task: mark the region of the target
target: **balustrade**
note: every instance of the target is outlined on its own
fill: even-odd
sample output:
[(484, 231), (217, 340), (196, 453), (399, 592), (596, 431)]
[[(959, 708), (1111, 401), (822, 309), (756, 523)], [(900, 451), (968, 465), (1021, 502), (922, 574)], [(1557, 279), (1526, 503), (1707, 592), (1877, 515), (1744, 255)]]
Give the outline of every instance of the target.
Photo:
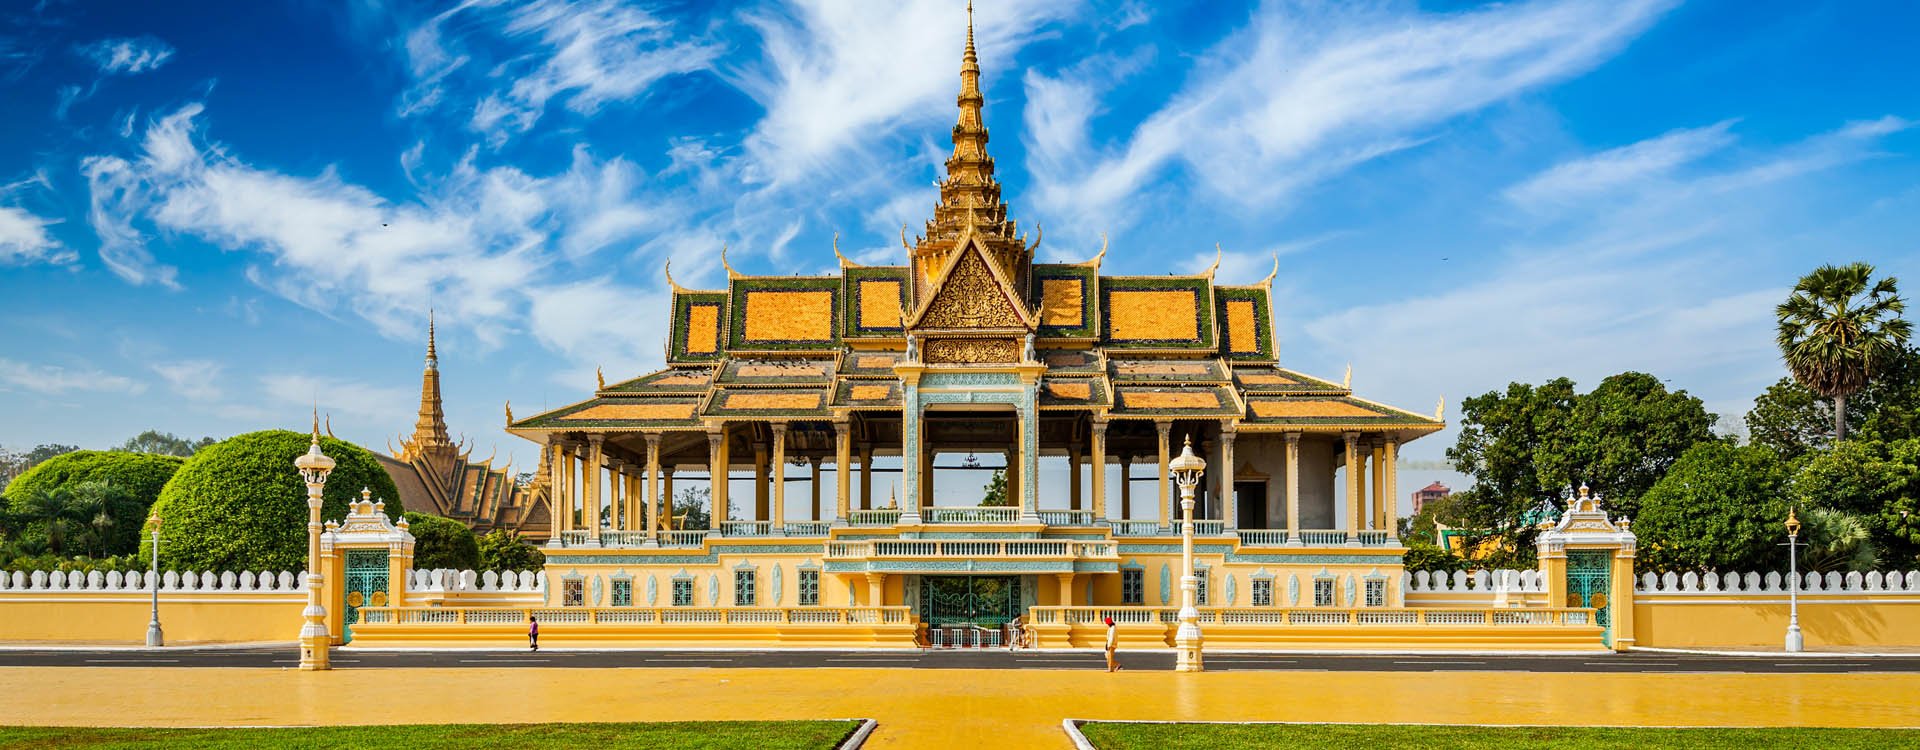
[(1150, 521), (1109, 521), (1114, 536), (1125, 537), (1145, 537), (1162, 535), (1162, 531), (1158, 522)]
[(722, 536), (733, 537), (768, 537), (773, 536), (773, 524), (769, 521), (730, 521), (722, 521), (721, 530)]
[[(1355, 626), (1585, 626), (1591, 622), (1593, 610), (1566, 608), (1494, 609), (1377, 608), (1200, 608), (1199, 619), (1203, 626), (1267, 625), (1274, 626), (1350, 625)], [(1170, 626), (1178, 623), (1178, 609), (1163, 607), (1034, 607), (1029, 610), (1030, 621), (1036, 624), (1101, 625), (1108, 616), (1122, 624), (1161, 624)]]
[(848, 515), (848, 522), (849, 526), (864, 527), (890, 526), (898, 523), (901, 513), (899, 509), (880, 509), (876, 510), (851, 510)]
[(587, 545), (590, 540), (590, 535), (588, 531), (562, 531), (560, 537), (562, 544), (570, 547)]
[(990, 524), (1013, 523), (1019, 520), (1021, 509), (1017, 507), (988, 507), (950, 508), (934, 507), (928, 509), (923, 515), (924, 522), (931, 524)]
[(1095, 518), (1092, 511), (1078, 510), (1041, 510), (1039, 515), (1043, 523), (1054, 526), (1095, 526)]
[(791, 608), (544, 608), (540, 609), (512, 608), (367, 607), (359, 609), (362, 623), (370, 625), (405, 625), (438, 626), (487, 624), (496, 625), (518, 625), (526, 623), (530, 615), (538, 618), (542, 625), (747, 625), (785, 624), (805, 625), (850, 624), (904, 624), (911, 621), (908, 607), (869, 607), (847, 608), (813, 607)]
[(1286, 545), (1289, 533), (1285, 530), (1240, 530), (1238, 534), (1242, 546), (1259, 546), (1264, 547), (1271, 546), (1275, 547)]
[(1112, 559), (1117, 557), (1117, 547), (1113, 542), (1066, 540), (867, 540), (863, 541), (836, 541), (827, 543), (826, 557), (834, 559), (894, 558), (898, 557), (951, 558), (1033, 557), (1087, 559)]
[(1307, 546), (1331, 546), (1344, 545), (1348, 538), (1348, 532), (1339, 530), (1303, 530), (1299, 532), (1300, 541)]
[(663, 531), (659, 533), (659, 543), (661, 547), (676, 548), (698, 548), (703, 546), (705, 538), (709, 532), (705, 530), (678, 530), (676, 531)]
[(784, 525), (784, 534), (788, 536), (827, 536), (831, 525), (827, 522), (789, 522)]

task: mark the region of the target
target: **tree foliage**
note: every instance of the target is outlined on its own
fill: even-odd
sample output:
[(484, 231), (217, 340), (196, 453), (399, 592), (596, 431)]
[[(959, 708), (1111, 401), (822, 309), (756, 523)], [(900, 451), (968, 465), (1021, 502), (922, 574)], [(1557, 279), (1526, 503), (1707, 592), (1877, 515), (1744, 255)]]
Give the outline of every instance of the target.
[(478, 541), (473, 531), (459, 521), (408, 510), (403, 515), (415, 540), (413, 567), (420, 570), (452, 569), (457, 570), (479, 569), (481, 559)]
[(1008, 494), (1007, 469), (997, 469), (992, 473), (987, 484), (983, 486), (983, 496), (980, 503), (980, 507), (1012, 507), (1016, 505), (1015, 499)]
[[(1785, 459), (1796, 460), (1829, 447), (1834, 443), (1834, 418), (1832, 402), (1819, 396), (1791, 377), (1781, 379), (1760, 395), (1745, 418), (1752, 443), (1772, 448)], [(1847, 421), (1850, 439), (1891, 441), (1920, 437), (1920, 349), (1909, 345), (1888, 359), (1863, 389), (1846, 399)]]
[(1735, 446), (1725, 441), (1709, 440), (1690, 447), (1642, 499), (1632, 530), (1639, 538), (1638, 567), (1654, 571), (1685, 570), (1746, 571), (1771, 569), (1785, 564), (1783, 523), (1787, 514), (1789, 472), (1785, 464), (1770, 450), (1753, 446)]
[[(163, 520), (162, 565), (171, 569), (216, 570), (302, 570), (306, 565), (307, 526), (306, 488), (294, 467), (294, 460), (307, 450), (311, 436), (291, 431), (273, 430), (237, 435), (195, 453), (166, 485), (153, 509)], [(397, 519), (404, 510), (394, 483), (372, 454), (359, 446), (329, 437), (321, 437), (322, 450), (337, 462), (323, 492), (322, 518), (329, 520), (343, 519), (348, 505), (365, 487), (385, 503), (386, 514)]]
[(153, 430), (147, 430), (129, 439), (118, 448), (122, 451), (166, 455), (180, 457), (188, 457), (198, 450), (218, 442), (211, 437), (205, 437), (195, 440)]
[(1911, 334), (1911, 322), (1901, 318), (1905, 305), (1899, 296), (1895, 277), (1872, 280), (1874, 268), (1865, 262), (1841, 266), (1823, 265), (1801, 279), (1788, 298), (1776, 308), (1778, 323), (1777, 342), (1789, 371), (1795, 379), (1814, 393), (1833, 401), (1834, 435), (1839, 440), (1847, 439), (1847, 398), (1863, 389), (1876, 375), (1881, 366), (1901, 352)]
[(1563, 496), (1571, 487), (1584, 483), (1605, 496), (1608, 509), (1619, 514), (1634, 515), (1642, 497), (1692, 445), (1712, 439), (1714, 419), (1700, 400), (1682, 391), (1669, 391), (1656, 377), (1629, 371), (1603, 380), (1591, 393), (1579, 394), (1572, 380), (1560, 378), (1538, 385), (1512, 383), (1504, 390), (1465, 399), (1459, 439), (1446, 453), (1456, 469), (1474, 479), (1471, 487), (1455, 495), (1454, 505), (1463, 525), (1503, 537), (1521, 559), (1528, 556), (1536, 531), (1527, 520), (1544, 499)]
[(545, 555), (533, 545), (522, 539), (517, 532), (507, 529), (496, 529), (478, 538), (478, 551), (481, 570), (512, 571), (539, 570), (545, 565)]
[(1893, 441), (1849, 440), (1837, 444), (1830, 450), (1814, 455), (1794, 478), (1793, 494), (1802, 507), (1829, 508), (1857, 516), (1876, 549), (1891, 562), (1912, 563), (1920, 551), (1920, 438)]
[(673, 516), (673, 529), (706, 529), (710, 527), (710, 490), (705, 487), (685, 487), (675, 494), (669, 513)]
[[(183, 464), (182, 458), (117, 451), (86, 451), (58, 453), (34, 466), (8, 484), (5, 495), (8, 506), (17, 513), (24, 512), (31, 499), (51, 490), (65, 489), (68, 494), (67, 503), (91, 506), (84, 520), (74, 515), (86, 510), (77, 506), (66, 509), (70, 517), (62, 531), (62, 543), (75, 526), (85, 527), (92, 543), (81, 545), (97, 556), (132, 554), (139, 548), (145, 516), (173, 475)], [(45, 500), (41, 500), (40, 520), (20, 523), (16, 537), (47, 537)], [(61, 543), (55, 553), (68, 552)]]

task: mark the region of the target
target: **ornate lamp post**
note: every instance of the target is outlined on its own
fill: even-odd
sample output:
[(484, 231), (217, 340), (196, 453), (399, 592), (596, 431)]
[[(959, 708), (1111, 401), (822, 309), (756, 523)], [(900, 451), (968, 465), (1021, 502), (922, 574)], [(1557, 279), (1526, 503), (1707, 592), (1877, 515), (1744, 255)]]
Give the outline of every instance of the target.
[(1790, 564), (1789, 580), (1790, 584), (1790, 620), (1785, 637), (1785, 651), (1791, 653), (1802, 652), (1804, 644), (1797, 614), (1797, 595), (1799, 584), (1797, 572), (1797, 536), (1802, 524), (1795, 517), (1794, 511), (1790, 506), (1789, 517), (1785, 523), (1789, 539), (1788, 543)]
[(1178, 614), (1179, 626), (1176, 637), (1177, 658), (1176, 671), (1187, 672), (1203, 671), (1202, 652), (1203, 637), (1199, 626), (1196, 602), (1198, 585), (1193, 558), (1193, 537), (1195, 530), (1193, 515), (1195, 491), (1203, 475), (1206, 462), (1192, 452), (1190, 434), (1186, 439), (1181, 454), (1170, 462), (1168, 468), (1181, 493), (1182, 523), (1181, 531), (1183, 548), (1181, 590), (1181, 607)]
[(152, 529), (152, 539), (153, 545), (149, 584), (152, 591), (151, 617), (146, 636), (146, 646), (159, 648), (164, 645), (163, 631), (158, 616), (158, 596), (160, 585), (158, 566), (158, 555), (161, 538), (160, 534), (161, 518), (155, 513), (149, 516), (148, 522)]
[(328, 476), (335, 466), (335, 461), (322, 453), (319, 441), (318, 417), (316, 412), (312, 441), (308, 452), (299, 457), (295, 463), (307, 487), (309, 514), (308, 532), (309, 546), (306, 581), (309, 602), (303, 612), (305, 623), (300, 631), (301, 657), (299, 668), (303, 670), (330, 670), (330, 637), (325, 623), (326, 613), (323, 602), (320, 548), (322, 493)]

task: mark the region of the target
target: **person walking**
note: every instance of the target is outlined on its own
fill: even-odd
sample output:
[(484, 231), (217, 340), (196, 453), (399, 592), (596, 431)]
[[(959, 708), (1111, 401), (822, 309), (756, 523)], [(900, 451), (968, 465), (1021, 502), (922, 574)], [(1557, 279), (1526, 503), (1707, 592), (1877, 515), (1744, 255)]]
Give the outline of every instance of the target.
[(530, 614), (528, 636), (531, 651), (537, 652), (539, 648), (538, 644), (539, 630), (539, 624), (536, 618)]
[(1110, 673), (1120, 669), (1116, 659), (1117, 637), (1117, 626), (1112, 616), (1107, 616), (1104, 620), (1106, 627), (1106, 632), (1104, 648), (1107, 666)]

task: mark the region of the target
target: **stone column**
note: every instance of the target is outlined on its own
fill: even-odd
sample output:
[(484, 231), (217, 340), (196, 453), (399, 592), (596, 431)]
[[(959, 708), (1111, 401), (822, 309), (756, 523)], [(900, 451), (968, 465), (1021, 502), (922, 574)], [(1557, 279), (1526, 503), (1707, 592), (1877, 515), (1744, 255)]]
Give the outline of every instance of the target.
[(1348, 545), (1358, 545), (1358, 531), (1362, 528), (1361, 499), (1361, 485), (1364, 466), (1358, 446), (1359, 432), (1345, 432), (1343, 436), (1345, 451), (1347, 523)]
[(1106, 454), (1106, 435), (1107, 423), (1103, 420), (1095, 420), (1090, 424), (1091, 440), (1091, 489), (1093, 497), (1092, 509), (1096, 523), (1103, 523), (1107, 518), (1105, 482)]
[(601, 525), (599, 521), (601, 509), (601, 497), (600, 486), (605, 457), (603, 444), (604, 436), (599, 434), (588, 435), (589, 447), (586, 466), (583, 468), (586, 512), (583, 520), (588, 527), (590, 544), (598, 546), (599, 542)]
[(624, 504), (628, 499), (624, 492), (625, 475), (624, 463), (620, 458), (609, 455), (605, 461), (606, 484), (607, 530), (612, 531), (621, 531), (624, 515)]
[(1055, 574), (1058, 584), (1059, 602), (1058, 606), (1066, 607), (1069, 606), (1074, 606), (1072, 602), (1072, 584), (1074, 577), (1074, 573), (1059, 573)]
[(871, 443), (863, 443), (859, 455), (859, 482), (860, 510), (873, 510), (872, 493), (872, 473), (873, 455)]
[(1235, 462), (1234, 449), (1237, 433), (1235, 423), (1231, 420), (1223, 420), (1220, 438), (1220, 501), (1222, 505), (1222, 516), (1225, 528), (1230, 532), (1239, 529), (1237, 500), (1234, 487), (1235, 477)]
[(868, 594), (866, 606), (873, 607), (884, 606), (884, 586), (886, 577), (885, 573), (868, 572), (866, 576), (868, 587)]
[(675, 510), (673, 505), (674, 497), (674, 486), (673, 481), (675, 473), (674, 467), (662, 465), (661, 469), (662, 479), (659, 505), (661, 509), (656, 525), (663, 531), (674, 529), (673, 521)]
[(1284, 434), (1285, 452), (1285, 486), (1286, 522), (1289, 535), (1288, 545), (1299, 546), (1304, 544), (1300, 534), (1299, 509), (1300, 491), (1299, 461), (1300, 449), (1299, 442), (1302, 435), (1298, 432), (1288, 432)]
[(557, 546), (560, 539), (560, 533), (563, 528), (562, 507), (561, 499), (564, 486), (562, 471), (564, 450), (558, 443), (550, 443), (546, 448), (548, 452), (548, 502), (550, 514), (549, 546)]
[(1384, 483), (1385, 469), (1383, 465), (1385, 446), (1384, 441), (1377, 440), (1373, 443), (1371, 459), (1371, 492), (1373, 529), (1385, 529), (1386, 510), (1385, 508), (1387, 497), (1384, 493)]
[(772, 493), (771, 520), (773, 533), (783, 533), (786, 516), (784, 502), (786, 455), (786, 439), (787, 425), (783, 423), (772, 423)]
[(726, 517), (730, 506), (730, 447), (725, 428), (721, 428), (708, 432), (709, 451), (710, 497), (710, 531), (718, 531)]
[(1021, 469), (1022, 463), (1017, 446), (1006, 451), (1003, 458), (1006, 466), (1006, 488), (1008, 500), (1012, 501), (1014, 507), (1021, 507), (1024, 495), (1021, 486), (1023, 477)]
[(934, 507), (934, 487), (933, 466), (935, 451), (923, 441), (921, 453), (918, 458), (920, 470), (919, 475), (919, 495), (916, 513), (922, 512), (926, 508)]
[(1078, 511), (1083, 509), (1082, 488), (1082, 463), (1083, 453), (1077, 445), (1071, 445), (1068, 450), (1069, 468), (1069, 506), (1070, 510)]
[(647, 498), (650, 508), (646, 524), (646, 537), (644, 545), (650, 547), (658, 547), (659, 522), (661, 503), (659, 482), (661, 470), (659, 458), (660, 433), (649, 433), (645, 435), (646, 441), (646, 464), (647, 478), (646, 482)]
[(1398, 440), (1390, 437), (1385, 443), (1384, 448), (1383, 462), (1385, 470), (1384, 480), (1385, 490), (1383, 494), (1385, 498), (1384, 505), (1385, 512), (1384, 527), (1387, 531), (1390, 545), (1399, 544), (1398, 531), (1398, 513), (1397, 462)]
[(836, 492), (836, 525), (845, 525), (850, 514), (852, 474), (850, 465), (852, 459), (850, 422), (834, 422), (836, 442), (835, 446)]
[(822, 489), (821, 474), (822, 460), (818, 457), (814, 457), (809, 460), (810, 468), (810, 515), (809, 520), (817, 522), (822, 520)]
[(755, 520), (769, 520), (771, 516), (768, 449), (766, 444), (756, 442), (754, 447), (755, 485)]
[(1124, 521), (1130, 519), (1131, 491), (1131, 468), (1133, 464), (1133, 455), (1122, 452), (1119, 456), (1120, 462), (1120, 496), (1119, 519)]
[(1171, 422), (1166, 420), (1158, 420), (1155, 424), (1158, 448), (1158, 489), (1159, 509), (1164, 525), (1173, 527), (1178, 514), (1174, 510), (1169, 469), (1170, 459), (1170, 434)]

